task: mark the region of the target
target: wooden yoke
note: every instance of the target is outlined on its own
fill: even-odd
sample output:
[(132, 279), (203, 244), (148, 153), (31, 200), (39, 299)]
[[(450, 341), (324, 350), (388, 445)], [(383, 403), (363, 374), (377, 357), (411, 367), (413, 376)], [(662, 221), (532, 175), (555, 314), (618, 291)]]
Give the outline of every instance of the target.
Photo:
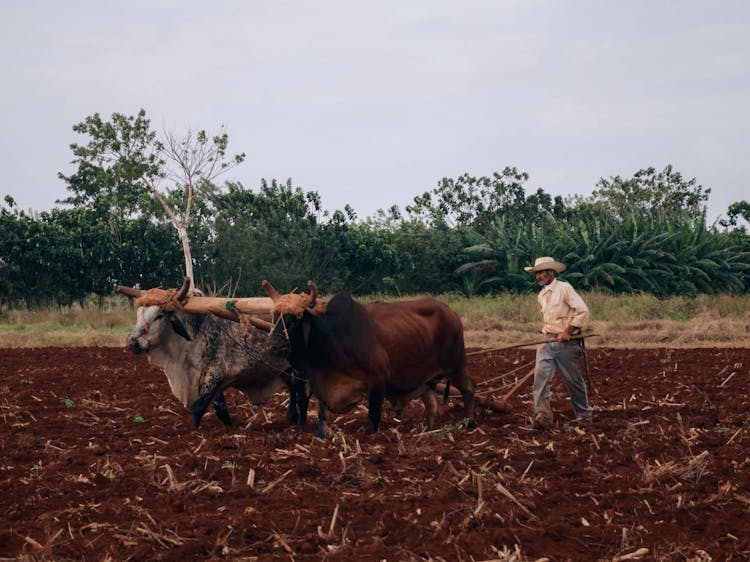
[(266, 315), (270, 318), (272, 309), (274, 304), (270, 298), (264, 297), (228, 298), (193, 296), (189, 296), (183, 304), (183, 311), (193, 313), (213, 313), (220, 316), (233, 319), (223, 315), (223, 311), (228, 312), (232, 312), (231, 308), (227, 308), (227, 304), (232, 303), (232, 307), (235, 312), (241, 314)]
[[(264, 297), (230, 298), (195, 296), (187, 296), (190, 285), (190, 277), (185, 277), (182, 287), (178, 290), (171, 290), (156, 288), (148, 290), (144, 290), (118, 285), (116, 291), (131, 298), (136, 298), (136, 306), (144, 306), (157, 305), (169, 311), (178, 308), (187, 313), (210, 314), (246, 325), (250, 325), (270, 333), (273, 329), (272, 319), (272, 310), (275, 302), (270, 298)], [(148, 301), (139, 303), (139, 299)]]
[(262, 297), (229, 298), (190, 296), (183, 304), (183, 311), (194, 313), (210, 313), (222, 318), (243, 324), (248, 324), (262, 330), (270, 333), (273, 329), (271, 309), (274, 303), (270, 298)]

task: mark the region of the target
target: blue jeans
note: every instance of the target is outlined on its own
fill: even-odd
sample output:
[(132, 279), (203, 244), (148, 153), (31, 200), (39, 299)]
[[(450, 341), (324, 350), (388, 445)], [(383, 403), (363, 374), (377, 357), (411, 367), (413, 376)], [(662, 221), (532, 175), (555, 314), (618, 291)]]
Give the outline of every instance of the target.
[(550, 423), (553, 419), (553, 414), (550, 404), (550, 385), (557, 369), (559, 368), (576, 414), (576, 418), (588, 418), (592, 416), (592, 410), (589, 404), (586, 386), (581, 373), (581, 359), (582, 351), (578, 340), (559, 342), (553, 340), (548, 343), (540, 345), (537, 350), (533, 387), (533, 402), (535, 414)]

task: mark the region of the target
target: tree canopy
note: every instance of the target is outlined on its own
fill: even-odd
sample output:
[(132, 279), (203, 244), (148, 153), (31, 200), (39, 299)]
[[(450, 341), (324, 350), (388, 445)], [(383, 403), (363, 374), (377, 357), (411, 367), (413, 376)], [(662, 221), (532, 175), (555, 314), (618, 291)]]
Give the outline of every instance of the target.
[(730, 205), (726, 220), (707, 225), (705, 207), (711, 191), (668, 166), (658, 172), (653, 166), (636, 171), (632, 177), (601, 178), (591, 196), (552, 197), (540, 187), (526, 192), (530, 174), (510, 166), (482, 177), (442, 178), (432, 190), (421, 193), (403, 211), (395, 206), (359, 221), (350, 205), (329, 212), (317, 192), (297, 186), (290, 180), (265, 179), (252, 188), (234, 180), (218, 185), (214, 180), (243, 161), (244, 154), (228, 156), (228, 133), (156, 134), (142, 109), (134, 117), (116, 113), (107, 121), (96, 113), (73, 127), (87, 142), (71, 145), (76, 168), (71, 175), (59, 175), (69, 193), (51, 212), (24, 213), (9, 196), (0, 208), (0, 306), (65, 305), (111, 294), (116, 283), (145, 286), (177, 286), (186, 272), (208, 293), (245, 296), (261, 295), (260, 281), (266, 277), (282, 290), (290, 290), (314, 279), (323, 292), (349, 291), (359, 294), (406, 294), (459, 292), (468, 295), (536, 291), (535, 281), (522, 269), (540, 255), (552, 255), (569, 265), (565, 275), (579, 289), (612, 292), (648, 292), (659, 296), (725, 292), (746, 293), (750, 285), (750, 238), (742, 222), (750, 218), (746, 200)]

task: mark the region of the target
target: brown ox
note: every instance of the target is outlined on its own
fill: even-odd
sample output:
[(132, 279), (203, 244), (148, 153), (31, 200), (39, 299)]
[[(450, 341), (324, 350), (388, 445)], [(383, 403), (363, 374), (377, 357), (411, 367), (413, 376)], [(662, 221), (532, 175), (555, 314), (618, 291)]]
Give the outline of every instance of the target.
[(315, 285), (310, 281), (311, 293), (281, 295), (266, 281), (263, 287), (275, 303), (274, 312), (279, 316), (274, 333), (275, 348), (289, 359), (292, 367), (307, 374), (312, 392), (320, 402), (318, 435), (324, 435), (325, 408), (337, 413), (347, 412), (366, 397), (369, 401), (368, 415), (375, 433), (379, 428), (383, 399), (388, 398), (398, 413), (412, 399), (421, 397), (425, 405), (427, 428), (431, 427), (437, 412), (437, 402), (433, 387), (443, 376), (461, 392), (467, 424), (473, 428), (474, 384), (466, 372), (463, 327), (459, 316), (446, 305), (432, 298), (422, 298), (403, 302), (360, 304), (347, 294), (337, 294), (326, 304), (317, 302)]

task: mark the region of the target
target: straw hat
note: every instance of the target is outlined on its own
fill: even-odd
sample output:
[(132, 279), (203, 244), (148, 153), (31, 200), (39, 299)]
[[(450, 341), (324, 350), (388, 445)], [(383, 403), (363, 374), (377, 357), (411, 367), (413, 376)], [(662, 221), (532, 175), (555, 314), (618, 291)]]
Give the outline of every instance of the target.
[(551, 257), (540, 257), (535, 260), (534, 266), (530, 267), (524, 267), (525, 272), (537, 272), (545, 270), (552, 270), (558, 273), (563, 272), (566, 268), (565, 264), (558, 262)]

